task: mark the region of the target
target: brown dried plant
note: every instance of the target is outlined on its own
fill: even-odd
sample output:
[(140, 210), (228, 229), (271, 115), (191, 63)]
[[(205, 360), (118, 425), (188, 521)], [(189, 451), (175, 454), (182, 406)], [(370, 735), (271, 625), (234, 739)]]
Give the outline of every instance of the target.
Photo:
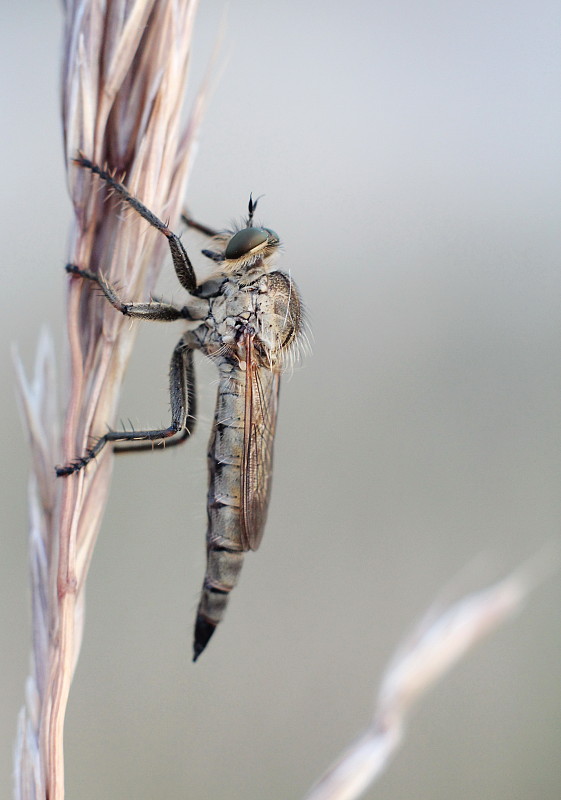
[[(62, 109), (68, 184), (74, 210), (68, 261), (93, 270), (100, 269), (135, 298), (146, 298), (153, 289), (167, 245), (145, 222), (124, 214), (96, 177), (72, 164), (79, 150), (97, 164), (105, 164), (125, 179), (130, 191), (161, 217), (177, 223), (202, 105), (200, 96), (187, 127), (182, 126), (181, 115), (197, 0), (66, 0), (62, 84)], [(15, 797), (19, 800), (62, 800), (64, 793), (63, 728), (67, 699), (81, 644), (85, 580), (108, 495), (112, 459), (109, 447), (94, 467), (67, 479), (54, 479), (54, 464), (73, 460), (114, 418), (121, 382), (137, 330), (82, 280), (67, 278), (67, 330), (70, 365), (62, 454), (59, 444), (53, 349), (46, 334), (41, 337), (33, 383), (28, 383), (19, 368), (21, 397), (31, 442), (33, 465), (30, 487), (30, 557), (33, 639), (30, 675), (27, 682), (25, 704), (20, 716), (15, 759)]]

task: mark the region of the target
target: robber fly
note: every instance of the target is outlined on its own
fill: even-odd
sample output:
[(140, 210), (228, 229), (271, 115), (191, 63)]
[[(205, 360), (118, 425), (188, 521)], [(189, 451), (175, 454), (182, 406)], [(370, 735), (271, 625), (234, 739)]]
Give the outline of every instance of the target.
[(214, 239), (216, 249), (201, 251), (216, 264), (217, 275), (198, 285), (193, 267), (180, 238), (108, 173), (81, 155), (74, 162), (96, 174), (131, 207), (167, 238), (178, 280), (191, 297), (182, 308), (163, 302), (135, 303), (123, 302), (114, 286), (102, 274), (70, 264), (65, 268), (70, 274), (95, 282), (115, 309), (132, 318), (162, 321), (185, 320), (196, 324), (185, 331), (173, 353), (170, 368), (171, 425), (166, 429), (138, 431), (110, 431), (97, 440), (86, 453), (69, 464), (55, 468), (58, 476), (69, 476), (81, 470), (109, 443), (118, 443), (113, 448), (119, 452), (152, 448), (152, 443), (167, 440), (168, 446), (185, 441), (194, 431), (196, 410), (193, 351), (200, 350), (214, 362), (219, 372), (218, 396), (208, 452), (209, 473), (207, 547), (207, 566), (195, 623), (194, 660), (202, 653), (223, 616), (230, 592), (237, 583), (245, 552), (259, 547), (263, 534), (270, 494), (273, 447), (277, 413), (280, 374), (294, 356), (303, 333), (302, 309), (298, 292), (290, 276), (271, 267), (280, 244), (278, 235), (271, 228), (257, 227), (252, 223), (257, 202), (250, 197), (246, 226), (229, 234), (218, 234), (204, 226), (185, 220)]

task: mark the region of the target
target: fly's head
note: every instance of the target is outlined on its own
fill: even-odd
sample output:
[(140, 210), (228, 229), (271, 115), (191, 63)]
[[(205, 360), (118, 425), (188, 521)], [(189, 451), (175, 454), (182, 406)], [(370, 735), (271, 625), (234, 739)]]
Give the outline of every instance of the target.
[(265, 272), (269, 271), (280, 246), (279, 236), (274, 230), (264, 227), (258, 227), (253, 224), (254, 213), (257, 206), (258, 199), (254, 201), (250, 194), (247, 216), (244, 227), (228, 233), (219, 234), (214, 238), (219, 251), (203, 250), (203, 254), (220, 265), (220, 270), (223, 274), (241, 277), (250, 271), (259, 270)]
[(246, 227), (233, 234), (227, 243), (224, 252), (223, 270), (226, 274), (241, 274), (258, 267), (266, 272), (280, 245), (280, 241), (277, 233), (271, 229), (262, 227)]

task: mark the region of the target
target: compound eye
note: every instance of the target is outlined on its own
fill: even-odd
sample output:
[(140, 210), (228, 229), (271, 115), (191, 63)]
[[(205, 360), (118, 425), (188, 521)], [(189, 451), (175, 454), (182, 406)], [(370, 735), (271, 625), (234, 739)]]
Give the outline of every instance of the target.
[(272, 229), (267, 228), (263, 229), (268, 233), (268, 244), (274, 246), (278, 245), (280, 242), (279, 235)]
[(225, 258), (233, 260), (249, 255), (252, 251), (262, 249), (269, 239), (270, 233), (267, 229), (250, 227), (243, 229), (236, 233), (229, 241), (225, 251)]

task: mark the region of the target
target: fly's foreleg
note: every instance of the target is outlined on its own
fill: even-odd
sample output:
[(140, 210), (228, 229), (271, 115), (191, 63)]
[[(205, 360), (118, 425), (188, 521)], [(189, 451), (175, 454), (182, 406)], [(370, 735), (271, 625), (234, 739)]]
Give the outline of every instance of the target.
[[(181, 216), (182, 221), (190, 228), (198, 231), (206, 236), (211, 237), (216, 237), (219, 232), (208, 226), (193, 219), (185, 209)], [(220, 263), (224, 261), (224, 254), (221, 252), (217, 252), (206, 249), (204, 249), (200, 252), (206, 257), (217, 263)]]
[(74, 163), (95, 173), (103, 180), (126, 202), (140, 215), (167, 238), (176, 274), (181, 285), (190, 293), (196, 293), (197, 283), (195, 273), (186, 251), (178, 236), (170, 230), (168, 226), (163, 222), (143, 204), (128, 192), (126, 188), (109, 173), (79, 154)]
[(175, 444), (188, 438), (194, 430), (196, 409), (196, 401), (192, 351), (182, 338), (173, 353), (170, 366), (170, 394), (172, 417), (170, 426), (164, 429), (140, 431), (111, 431), (103, 436), (81, 457), (66, 465), (55, 468), (57, 476), (67, 476), (79, 471), (95, 458), (107, 444), (116, 442), (127, 443), (114, 448), (119, 451), (152, 449), (154, 442), (169, 440), (181, 431), (181, 436), (171, 443)]
[(188, 227), (198, 231), (208, 237), (213, 237), (217, 235), (218, 231), (206, 225), (195, 220), (185, 208), (181, 215), (181, 219)]

